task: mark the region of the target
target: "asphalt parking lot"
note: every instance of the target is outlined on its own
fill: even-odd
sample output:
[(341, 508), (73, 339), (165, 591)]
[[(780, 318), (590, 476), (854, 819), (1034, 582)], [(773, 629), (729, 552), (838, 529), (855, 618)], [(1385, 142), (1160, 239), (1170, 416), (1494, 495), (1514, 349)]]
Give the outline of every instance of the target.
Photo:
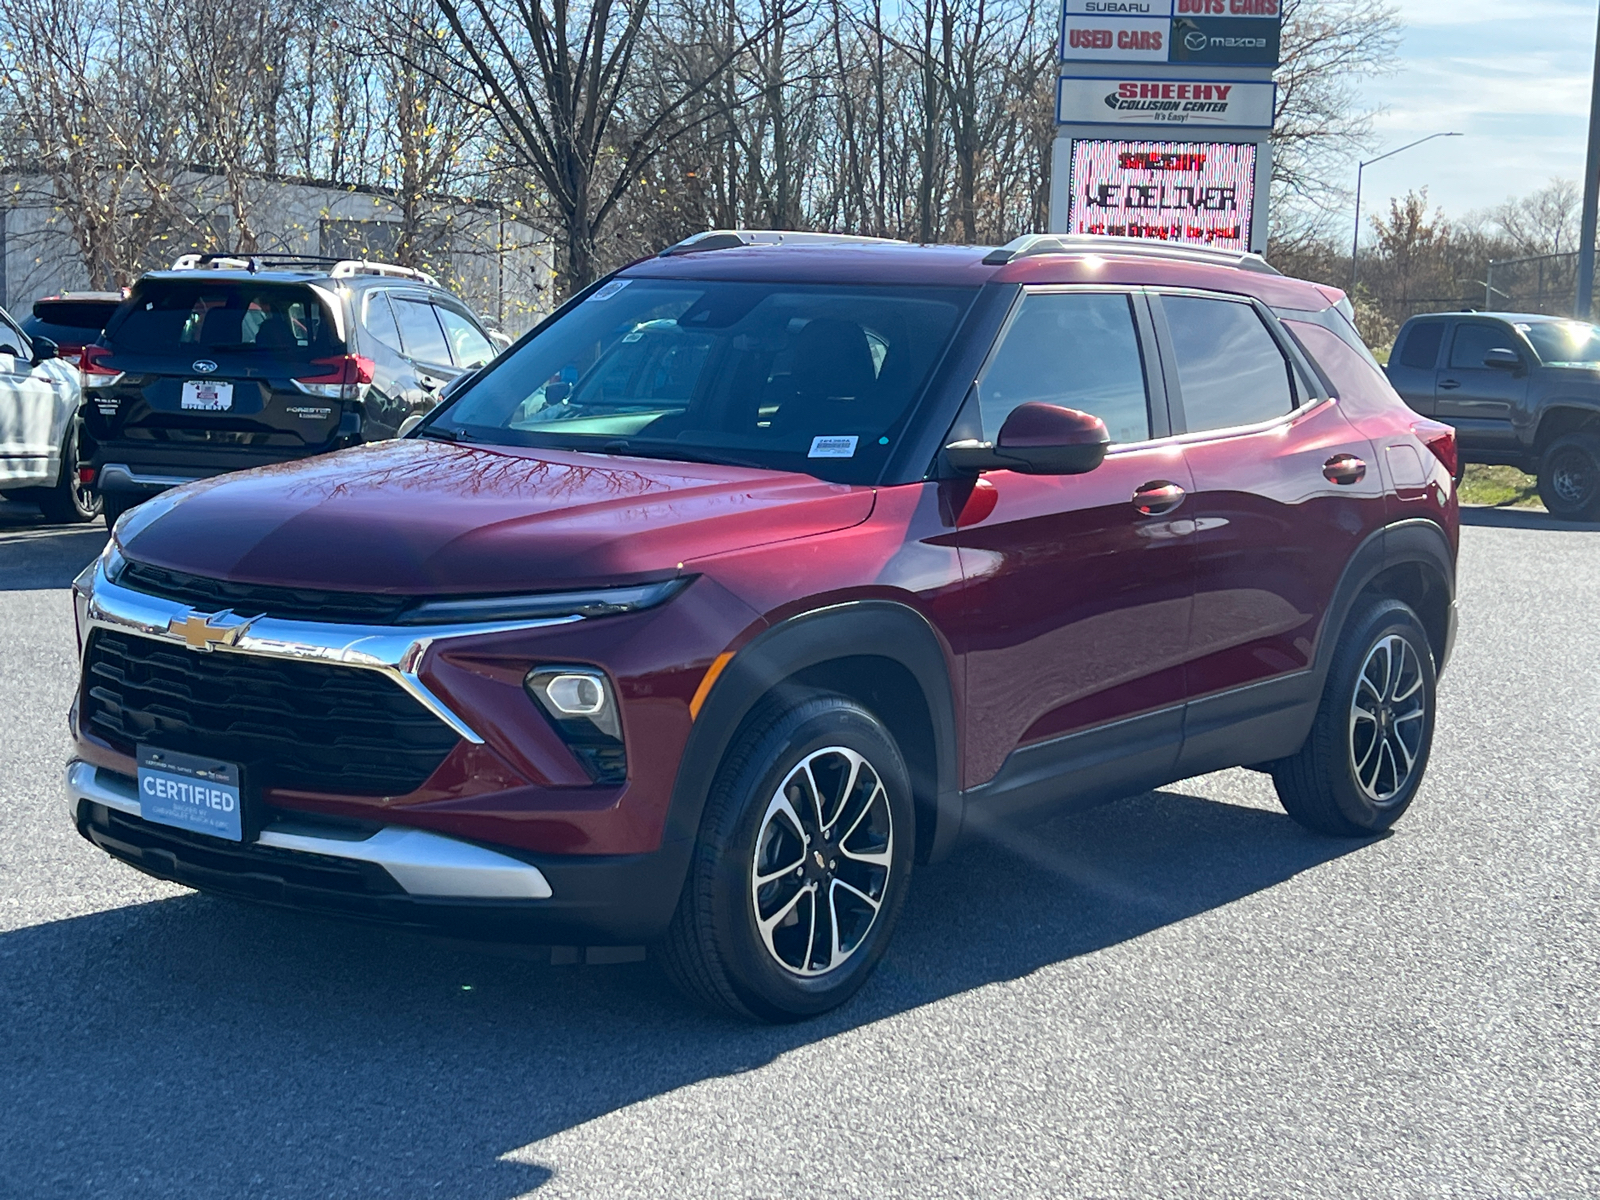
[(1458, 654), (1444, 680), (1432, 768), (1417, 805), (1391, 836), (1361, 843), (1314, 838), (1282, 816), (1266, 778), (1239, 770), (1211, 775), (976, 847), (920, 872), (894, 945), (872, 984), (840, 1013), (779, 1030), (705, 1017), (671, 992), (650, 964), (566, 967), (215, 900), (143, 877), (94, 850), (70, 828), (59, 792), (75, 657), (66, 583), (103, 544), (104, 529), (46, 529), (32, 509), (0, 501), (0, 1197), (567, 1197), (1305, 1197), (1595, 1197), (1600, 1182), (1600, 528), (1558, 527), (1539, 512), (1474, 510), (1464, 533)]

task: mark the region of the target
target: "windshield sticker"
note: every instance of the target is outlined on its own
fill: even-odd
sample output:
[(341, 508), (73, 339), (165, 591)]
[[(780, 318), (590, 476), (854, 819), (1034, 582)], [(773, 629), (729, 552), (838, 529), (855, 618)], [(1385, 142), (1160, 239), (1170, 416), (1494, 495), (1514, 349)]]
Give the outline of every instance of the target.
[(632, 281), (625, 279), (614, 279), (601, 287), (595, 293), (588, 297), (586, 302), (604, 301), (615, 295), (626, 287)]
[(810, 458), (850, 458), (854, 456), (858, 440), (856, 434), (847, 436), (817, 436), (813, 438), (808, 456)]

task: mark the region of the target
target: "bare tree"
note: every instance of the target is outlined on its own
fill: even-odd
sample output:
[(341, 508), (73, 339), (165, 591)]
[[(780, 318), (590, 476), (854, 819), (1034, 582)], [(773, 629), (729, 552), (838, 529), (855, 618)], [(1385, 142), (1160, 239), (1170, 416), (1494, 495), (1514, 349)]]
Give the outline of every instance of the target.
[(1272, 140), (1272, 184), (1278, 225), (1307, 226), (1318, 231), (1319, 219), (1347, 196), (1344, 174), (1355, 153), (1367, 145), (1374, 111), (1361, 103), (1360, 86), (1364, 80), (1394, 71), (1401, 28), (1398, 11), (1392, 0), (1282, 0), (1281, 62), (1274, 76), (1278, 91)]

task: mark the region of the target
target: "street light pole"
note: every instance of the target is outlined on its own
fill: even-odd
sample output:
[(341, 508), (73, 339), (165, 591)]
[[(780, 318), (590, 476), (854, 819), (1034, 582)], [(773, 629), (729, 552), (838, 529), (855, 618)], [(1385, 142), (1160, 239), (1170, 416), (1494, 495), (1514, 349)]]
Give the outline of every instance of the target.
[[(1374, 164), (1392, 156), (1436, 138), (1462, 136), (1461, 132), (1437, 132), (1387, 152), (1372, 159), (1358, 162), (1358, 175), (1355, 202), (1355, 225), (1352, 246), (1352, 261), (1349, 291), (1353, 301), (1358, 275), (1358, 261), (1362, 176), (1365, 166)], [(1593, 151), (1593, 138), (1591, 147)]]
[(1574, 316), (1583, 321), (1591, 319), (1597, 215), (1597, 194), (1600, 190), (1600, 32), (1597, 32), (1595, 64), (1593, 75), (1588, 143), (1586, 161)]

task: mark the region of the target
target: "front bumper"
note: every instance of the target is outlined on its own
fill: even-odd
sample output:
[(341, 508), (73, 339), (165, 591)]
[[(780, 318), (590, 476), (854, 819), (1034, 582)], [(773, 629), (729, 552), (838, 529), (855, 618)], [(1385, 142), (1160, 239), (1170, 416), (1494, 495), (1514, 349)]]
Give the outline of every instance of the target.
[(577, 862), (539, 862), (415, 828), (392, 826), (369, 830), (297, 817), (281, 817), (268, 824), (253, 843), (235, 843), (143, 820), (135, 779), (76, 760), (66, 770), (66, 796), (70, 814), (81, 835), (107, 853), (152, 876), (209, 892), (325, 914), (484, 939), (632, 944), (653, 939), (665, 928), (674, 900), (672, 854), (594, 858)]

